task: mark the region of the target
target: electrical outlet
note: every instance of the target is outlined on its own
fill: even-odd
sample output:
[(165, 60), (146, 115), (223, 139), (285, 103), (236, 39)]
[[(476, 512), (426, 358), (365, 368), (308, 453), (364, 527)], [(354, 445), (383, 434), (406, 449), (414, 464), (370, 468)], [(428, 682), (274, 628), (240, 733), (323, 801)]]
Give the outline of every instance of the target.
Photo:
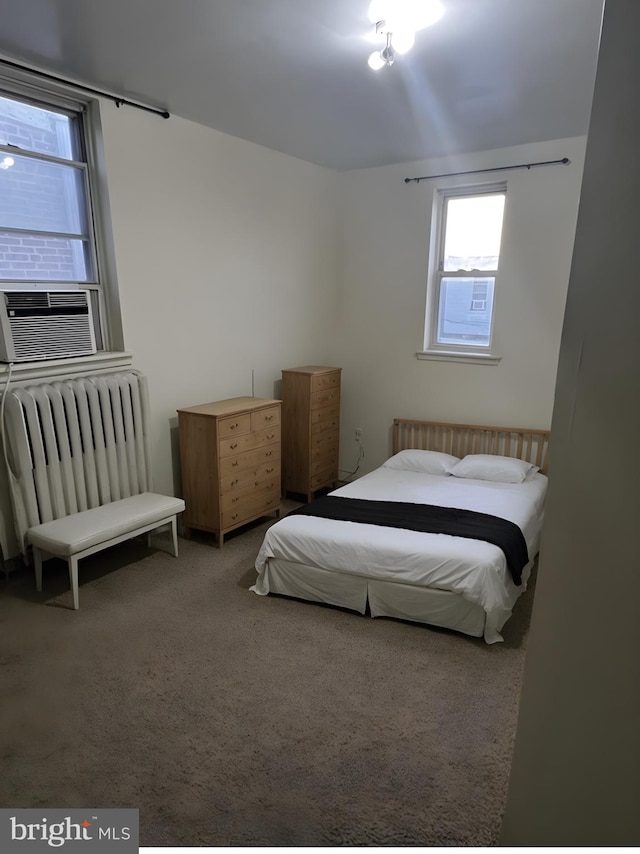
[(357, 442), (361, 441), (363, 433), (363, 429), (358, 427), (359, 428), (355, 428), (355, 439)]

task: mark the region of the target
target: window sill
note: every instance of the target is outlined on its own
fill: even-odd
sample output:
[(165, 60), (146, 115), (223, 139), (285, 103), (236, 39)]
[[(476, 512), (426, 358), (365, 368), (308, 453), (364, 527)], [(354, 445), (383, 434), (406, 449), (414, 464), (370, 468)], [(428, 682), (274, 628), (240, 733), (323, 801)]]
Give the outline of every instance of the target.
[[(131, 354), (123, 352), (110, 352), (102, 351), (94, 355), (74, 358), (50, 360), (41, 360), (17, 363), (13, 363), (11, 370), (12, 381), (27, 381), (68, 377), (92, 372), (123, 369), (131, 367), (133, 359)], [(0, 377), (5, 378), (9, 372), (9, 364), (0, 362)]]
[(417, 360), (429, 360), (455, 362), (471, 364), (498, 365), (502, 357), (490, 354), (440, 350), (424, 350), (416, 353)]

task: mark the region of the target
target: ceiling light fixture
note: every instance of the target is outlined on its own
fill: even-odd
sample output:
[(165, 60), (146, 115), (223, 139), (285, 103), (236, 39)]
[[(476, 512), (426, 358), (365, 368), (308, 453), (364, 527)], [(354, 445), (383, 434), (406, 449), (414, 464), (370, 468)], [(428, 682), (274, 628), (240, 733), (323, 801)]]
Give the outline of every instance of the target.
[(396, 55), (401, 55), (410, 50), (415, 41), (415, 33), (437, 22), (445, 12), (440, 0), (372, 0), (368, 12), (369, 19), (376, 25), (372, 40), (378, 42), (384, 38), (385, 43), (382, 48), (373, 52), (368, 59), (369, 66), (374, 70), (378, 70), (385, 66), (394, 65)]

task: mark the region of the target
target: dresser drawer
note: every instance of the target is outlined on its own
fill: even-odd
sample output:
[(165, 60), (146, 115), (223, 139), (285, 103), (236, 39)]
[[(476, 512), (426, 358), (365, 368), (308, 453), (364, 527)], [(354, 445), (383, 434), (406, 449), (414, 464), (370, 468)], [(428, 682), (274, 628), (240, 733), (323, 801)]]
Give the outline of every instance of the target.
[(247, 496), (245, 500), (239, 503), (239, 506), (223, 510), (222, 515), (222, 527), (227, 528), (241, 524), (243, 520), (247, 519), (267, 513), (279, 508), (280, 504), (280, 486), (279, 481), (276, 489), (276, 487), (257, 496), (254, 494)]
[(338, 460), (339, 450), (339, 446), (337, 442), (331, 446), (312, 449), (309, 462), (314, 463), (320, 460), (326, 460), (326, 467)]
[(310, 397), (311, 409), (316, 409), (338, 404), (340, 400), (340, 392), (339, 387), (335, 389), (324, 390), (312, 393)]
[(224, 458), (219, 461), (219, 474), (222, 479), (234, 473), (249, 469), (254, 468), (264, 463), (270, 463), (275, 464), (278, 470), (280, 470), (281, 446), (277, 444), (264, 446), (260, 448), (242, 453), (238, 455)]
[(241, 491), (249, 487), (254, 487), (266, 479), (280, 478), (280, 466), (278, 462), (268, 462), (259, 466), (250, 468), (246, 468), (222, 478), (220, 482), (220, 491), (223, 496), (228, 492)]
[(279, 472), (277, 475), (246, 485), (242, 489), (232, 490), (225, 494), (221, 498), (221, 505), (222, 511), (232, 510), (244, 513), (247, 506), (253, 506), (254, 503), (266, 496), (279, 495), (281, 483)]
[(339, 431), (333, 430), (335, 431), (323, 433), (313, 437), (311, 444), (311, 452), (320, 451), (326, 451), (330, 448), (339, 447)]
[(243, 414), (236, 415), (218, 420), (218, 435), (220, 439), (237, 435), (249, 433), (251, 429), (251, 416), (248, 412)]
[(219, 457), (223, 458), (242, 454), (247, 451), (253, 450), (271, 444), (280, 443), (280, 425), (278, 425), (254, 432), (227, 439), (221, 439), (219, 443)]
[(311, 462), (310, 468), (310, 472), (312, 476), (328, 471), (332, 472), (337, 469), (337, 459), (334, 455), (326, 454), (326, 455), (318, 457), (318, 459)]
[(313, 438), (329, 432), (337, 432), (339, 425), (339, 418), (335, 417), (326, 421), (322, 421), (312, 424), (311, 429), (311, 433)]
[(280, 406), (275, 406), (266, 409), (251, 413), (251, 431), (254, 432), (261, 430), (270, 426), (274, 426), (280, 424)]
[(334, 404), (329, 406), (318, 408), (311, 411), (310, 419), (312, 425), (316, 424), (320, 422), (327, 421), (338, 418), (340, 414), (340, 408), (339, 404)]
[(330, 373), (314, 375), (311, 379), (311, 393), (323, 390), (340, 387), (340, 372), (334, 372), (334, 373)]
[(313, 492), (323, 486), (336, 482), (338, 478), (338, 469), (333, 467), (324, 470), (317, 474), (313, 474), (310, 481), (310, 487)]

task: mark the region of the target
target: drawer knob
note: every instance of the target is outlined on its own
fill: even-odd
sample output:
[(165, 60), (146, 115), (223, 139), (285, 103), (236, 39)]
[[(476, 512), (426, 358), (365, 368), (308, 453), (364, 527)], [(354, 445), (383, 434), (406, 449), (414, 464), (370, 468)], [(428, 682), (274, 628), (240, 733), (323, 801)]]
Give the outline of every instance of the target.
[(268, 451), (266, 454), (267, 458), (268, 457), (272, 456), (273, 452), (272, 451)]
[(240, 499), (240, 497), (238, 496), (232, 498), (232, 503), (237, 503)]
[(235, 479), (231, 481), (231, 485), (234, 486), (238, 484), (239, 480), (240, 479)]
[(234, 443), (230, 444), (230, 449), (236, 449), (238, 447), (238, 443)]
[(234, 430), (240, 425), (237, 423), (233, 423), (235, 424), (230, 425), (230, 429), (233, 430)]
[(268, 474), (273, 472), (273, 467), (266, 469), (266, 473)]
[(271, 433), (273, 434), (268, 434), (267, 437), (269, 439), (275, 438), (274, 437), (275, 434)]
[(265, 421), (269, 421), (273, 420), (274, 415), (270, 415), (265, 417)]
[(238, 465), (238, 461), (236, 460), (232, 462), (232, 467), (237, 467)]
[(237, 513), (233, 514), (232, 515), (232, 520), (236, 520), (237, 519), (239, 514)]

